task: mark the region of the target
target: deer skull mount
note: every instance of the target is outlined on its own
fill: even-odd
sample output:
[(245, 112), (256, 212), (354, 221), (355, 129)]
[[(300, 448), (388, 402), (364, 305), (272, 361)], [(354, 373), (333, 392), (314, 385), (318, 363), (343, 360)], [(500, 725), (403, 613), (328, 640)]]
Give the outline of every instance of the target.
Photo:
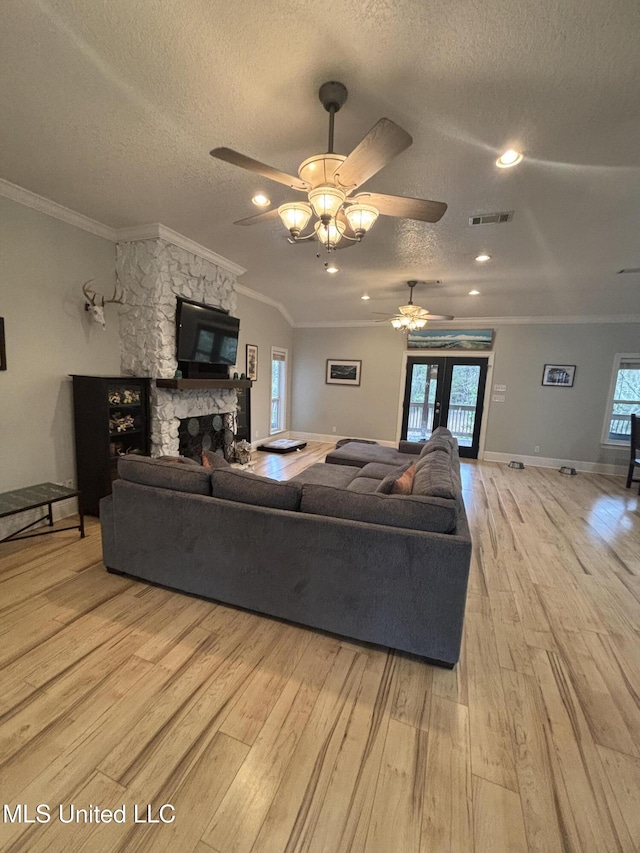
[(123, 304), (123, 297), (116, 298), (117, 294), (117, 285), (114, 286), (114, 292), (111, 299), (105, 299), (105, 296), (95, 291), (90, 285), (95, 280), (91, 279), (83, 283), (82, 290), (87, 301), (85, 303), (85, 311), (90, 312), (90, 321), (96, 325), (101, 326), (103, 330), (106, 330), (106, 322), (104, 312), (104, 306), (110, 303)]

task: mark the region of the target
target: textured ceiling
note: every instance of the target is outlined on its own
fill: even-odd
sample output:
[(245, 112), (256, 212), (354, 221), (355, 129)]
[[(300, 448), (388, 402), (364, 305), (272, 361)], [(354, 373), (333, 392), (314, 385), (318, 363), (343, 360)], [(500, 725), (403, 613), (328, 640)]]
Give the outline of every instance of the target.
[[(343, 320), (362, 321), (405, 301), (404, 279), (442, 279), (442, 284), (418, 292), (415, 299), (434, 313), (452, 313), (459, 317), (640, 314), (640, 275), (615, 275), (621, 267), (640, 267), (640, 4), (635, 0), (540, 0), (534, 4), (509, 0), (387, 0), (245, 3), (211, 0), (3, 0), (0, 33), (0, 176), (114, 228), (159, 222), (248, 268), (241, 282), (283, 303), (298, 323)], [(278, 222), (244, 228), (231, 222), (257, 212), (249, 200), (258, 189), (266, 191), (275, 205), (301, 195), (212, 158), (208, 151), (226, 145), (292, 174), (304, 158), (326, 149), (328, 118), (316, 96), (322, 81), (340, 79), (349, 89), (349, 101), (336, 118), (336, 151), (347, 154), (382, 115), (391, 118), (412, 134), (414, 144), (365, 185), (364, 189), (447, 201), (450, 209), (436, 225), (381, 218), (362, 244), (335, 254), (342, 272), (330, 278), (313, 244), (289, 245)], [(512, 224), (469, 228), (468, 215), (492, 210), (515, 210)], [(495, 157), (508, 146), (523, 150), (525, 161), (510, 171), (495, 168)], [(473, 259), (483, 249), (493, 257), (484, 267)], [(366, 304), (357, 298), (366, 290), (373, 298)], [(477, 298), (466, 295), (473, 286), (482, 292)]]

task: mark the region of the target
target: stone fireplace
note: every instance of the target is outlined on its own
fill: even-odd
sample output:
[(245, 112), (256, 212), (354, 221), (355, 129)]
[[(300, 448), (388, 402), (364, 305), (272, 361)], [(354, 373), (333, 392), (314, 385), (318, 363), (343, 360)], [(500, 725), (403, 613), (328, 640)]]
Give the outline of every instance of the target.
[[(236, 313), (236, 277), (243, 269), (159, 226), (147, 229), (151, 236), (118, 242), (116, 259), (118, 280), (124, 292), (124, 303), (120, 311), (121, 370), (123, 374), (166, 379), (173, 379), (177, 366), (175, 343), (175, 322), (176, 296), (183, 296)], [(231, 415), (235, 423), (237, 399), (236, 391), (231, 389), (177, 390), (157, 387), (151, 382), (151, 451), (153, 456), (179, 454), (180, 421), (213, 415)]]

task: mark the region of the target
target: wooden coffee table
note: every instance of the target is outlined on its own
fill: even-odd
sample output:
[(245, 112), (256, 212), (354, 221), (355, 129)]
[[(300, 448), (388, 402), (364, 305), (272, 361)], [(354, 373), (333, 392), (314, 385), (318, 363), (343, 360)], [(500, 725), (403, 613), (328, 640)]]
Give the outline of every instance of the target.
[[(81, 538), (85, 538), (83, 510), (79, 491), (56, 484), (49, 482), (28, 487), (0, 493), (0, 519), (16, 514), (46, 506), (48, 510), (46, 514), (0, 540), (4, 542), (18, 538), (26, 538), (73, 529), (79, 529)], [(44, 530), (20, 536), (25, 531), (44, 520), (48, 520), (49, 526), (53, 526), (52, 504), (66, 499), (78, 497), (79, 513), (79, 524), (62, 527), (58, 527), (54, 530)]]

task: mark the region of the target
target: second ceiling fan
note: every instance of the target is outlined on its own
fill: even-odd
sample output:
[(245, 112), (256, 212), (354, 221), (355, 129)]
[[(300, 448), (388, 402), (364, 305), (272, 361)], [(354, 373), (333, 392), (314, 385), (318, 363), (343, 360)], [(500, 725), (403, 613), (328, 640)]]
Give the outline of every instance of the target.
[[(410, 219), (432, 223), (438, 222), (447, 209), (446, 203), (421, 199), (366, 192), (353, 195), (356, 190), (379, 171), (396, 156), (412, 144), (412, 137), (389, 118), (381, 118), (347, 157), (334, 152), (334, 117), (347, 100), (347, 88), (339, 82), (326, 82), (319, 89), (320, 102), (329, 113), (328, 152), (311, 156), (300, 165), (297, 178), (226, 147), (211, 150), (211, 156), (288, 186), (307, 195), (308, 201), (286, 203), (277, 208), (234, 222), (240, 225), (252, 225), (279, 217), (289, 232), (291, 241), (296, 242), (316, 237), (329, 251), (359, 242), (376, 221), (379, 215)], [(312, 231), (305, 235), (304, 230), (314, 214), (317, 218)]]

